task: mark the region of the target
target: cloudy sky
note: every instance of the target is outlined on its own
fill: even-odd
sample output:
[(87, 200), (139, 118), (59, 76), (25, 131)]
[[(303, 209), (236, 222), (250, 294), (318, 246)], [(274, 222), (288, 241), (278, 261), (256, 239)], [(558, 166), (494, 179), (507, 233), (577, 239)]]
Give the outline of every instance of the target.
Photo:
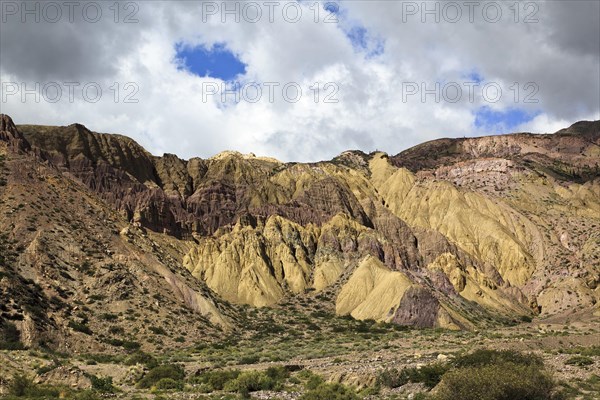
[(396, 153), (415, 144), (440, 137), (457, 137), (518, 131), (553, 132), (581, 119), (600, 119), (600, 2), (596, 0), (499, 2), (487, 1), (355, 1), (321, 2), (303, 0), (226, 2), (174, 1), (73, 2), (2, 1), (0, 27), (0, 112), (9, 114), (18, 123), (67, 125), (78, 121), (94, 131), (127, 134), (155, 154), (174, 153), (185, 159), (194, 156), (209, 157), (226, 149), (272, 156), (287, 161), (313, 161), (330, 158), (347, 149), (378, 150)]

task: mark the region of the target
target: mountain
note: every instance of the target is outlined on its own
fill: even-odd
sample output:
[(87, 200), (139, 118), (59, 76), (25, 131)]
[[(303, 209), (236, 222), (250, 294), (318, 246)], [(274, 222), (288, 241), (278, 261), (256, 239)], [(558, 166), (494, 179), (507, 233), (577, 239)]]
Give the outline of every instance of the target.
[[(314, 163), (284, 163), (277, 160), (227, 151), (209, 159), (183, 160), (174, 155), (154, 156), (126, 136), (92, 132), (80, 124), (58, 127), (14, 124), (8, 115), (0, 116), (0, 217), (2, 256), (0, 288), (3, 300), (0, 319), (6, 337), (12, 325), (18, 329), (19, 340), (29, 346), (46, 346), (65, 351), (103, 351), (115, 345), (113, 328), (129, 339), (116, 345), (152, 349), (189, 345), (199, 340), (241, 330), (238, 321), (247, 318), (249, 307), (274, 307), (293, 303), (301, 313), (306, 303), (338, 315), (408, 326), (471, 330), (574, 312), (597, 314), (600, 290), (600, 121), (583, 121), (550, 135), (523, 133), (475, 138), (442, 139), (422, 144), (395, 155), (348, 151), (329, 161)], [(160, 328), (170, 332), (160, 343), (149, 339)], [(107, 319), (125, 322), (116, 328), (106, 326)]]

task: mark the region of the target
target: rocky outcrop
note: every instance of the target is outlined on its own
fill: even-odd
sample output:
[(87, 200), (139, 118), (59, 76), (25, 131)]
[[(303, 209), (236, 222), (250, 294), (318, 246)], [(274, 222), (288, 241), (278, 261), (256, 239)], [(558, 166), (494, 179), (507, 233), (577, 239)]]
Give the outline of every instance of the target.
[(0, 141), (3, 141), (7, 143), (9, 147), (13, 149), (13, 151), (26, 151), (30, 150), (30, 146), (26, 139), (23, 136), (17, 129), (12, 120), (8, 115), (4, 114), (0, 114)]

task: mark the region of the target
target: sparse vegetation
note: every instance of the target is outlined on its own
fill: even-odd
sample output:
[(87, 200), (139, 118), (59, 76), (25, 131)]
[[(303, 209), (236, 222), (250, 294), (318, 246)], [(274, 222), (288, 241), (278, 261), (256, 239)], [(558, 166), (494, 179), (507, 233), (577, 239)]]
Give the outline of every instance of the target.
[(438, 363), (432, 363), (434, 364), (425, 365), (419, 368), (405, 368), (400, 370), (394, 369), (386, 370), (381, 373), (378, 378), (378, 383), (389, 388), (394, 388), (402, 386), (409, 382), (416, 383), (422, 383), (429, 388), (432, 388), (438, 384), (445, 373), (449, 370), (450, 366), (446, 364)]
[(178, 382), (182, 382), (185, 377), (185, 373), (183, 369), (180, 365), (168, 364), (166, 365), (160, 365), (153, 368), (137, 383), (137, 388), (149, 388), (155, 385), (162, 379), (168, 378)]
[(565, 363), (565, 364), (570, 365), (574, 365), (582, 367), (594, 364), (594, 360), (592, 358), (585, 356), (577, 355), (579, 356), (574, 356), (568, 359)]
[(93, 333), (92, 331), (86, 324), (74, 321), (69, 321), (68, 326), (74, 330), (88, 335), (92, 335)]
[(559, 395), (554, 394), (555, 384), (547, 373), (537, 366), (520, 364), (509, 362), (501, 362), (493, 364), (482, 365), (475, 367), (464, 367), (453, 370), (444, 375), (438, 392), (435, 397), (436, 400), (501, 400), (506, 399), (539, 400), (561, 399)]
[(300, 397), (300, 400), (358, 400), (359, 398), (357, 394), (351, 389), (345, 386), (336, 383), (332, 384), (326, 383), (322, 383), (315, 388), (310, 390), (306, 393)]

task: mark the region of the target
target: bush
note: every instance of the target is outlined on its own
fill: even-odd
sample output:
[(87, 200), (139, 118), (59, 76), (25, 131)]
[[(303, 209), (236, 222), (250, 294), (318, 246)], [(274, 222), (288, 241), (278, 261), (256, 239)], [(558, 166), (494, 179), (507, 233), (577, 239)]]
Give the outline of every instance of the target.
[(111, 326), (110, 328), (109, 326), (108, 332), (112, 334), (124, 334), (124, 328), (123, 328), (119, 326)]
[(116, 314), (108, 313), (104, 313), (100, 315), (100, 318), (107, 321), (114, 321), (118, 319), (118, 317)]
[(592, 365), (595, 361), (591, 358), (586, 356), (573, 356), (564, 363), (568, 365), (585, 366)]
[(31, 379), (24, 375), (20, 374), (13, 376), (8, 386), (8, 394), (17, 397), (21, 397), (29, 399), (38, 398), (46, 399), (49, 398), (57, 398), (68, 389), (49, 386), (36, 385)]
[(392, 388), (396, 388), (402, 386), (408, 382), (407, 376), (400, 371), (396, 369), (386, 369), (379, 374), (377, 378), (377, 384), (385, 387)]
[(150, 326), (149, 329), (152, 333), (159, 335), (166, 335), (166, 331), (162, 327), (158, 327)]
[(92, 389), (93, 389), (99, 392), (106, 393), (113, 393), (117, 390), (113, 385), (113, 381), (112, 377), (99, 378), (93, 375), (89, 375), (92, 385)]
[(128, 350), (133, 351), (140, 349), (141, 345), (140, 343), (132, 341), (123, 341), (122, 345), (121, 345), (124, 349)]
[(241, 357), (238, 363), (241, 365), (250, 364), (254, 364), (260, 361), (260, 357), (256, 355), (249, 355)]
[(534, 365), (526, 365), (509, 362), (502, 362), (495, 364), (460, 368), (446, 373), (441, 382), (435, 400), (453, 400), (457, 399), (466, 400), (543, 400), (556, 399), (557, 397), (552, 394), (555, 386), (553, 381), (544, 370)]
[(438, 363), (433, 363), (435, 364), (426, 365), (419, 368), (405, 368), (399, 371), (395, 369), (387, 370), (383, 371), (378, 377), (377, 381), (380, 385), (392, 388), (400, 387), (410, 382), (415, 383), (422, 383), (429, 388), (435, 387), (441, 380), (443, 375), (449, 370), (450, 366), (446, 364)]
[(12, 395), (17, 397), (21, 397), (25, 396), (29, 388), (33, 387), (33, 382), (29, 378), (24, 375), (19, 375), (14, 376), (10, 382), (8, 388), (8, 393)]
[(532, 354), (525, 354), (517, 351), (507, 350), (500, 351), (494, 350), (481, 349), (475, 351), (472, 353), (458, 357), (453, 361), (453, 365), (460, 368), (463, 367), (475, 367), (496, 364), (506, 362), (521, 365), (543, 367), (543, 362), (540, 357)]
[(269, 367), (265, 372), (266, 375), (270, 378), (276, 381), (283, 381), (289, 378), (290, 374), (289, 370), (285, 367), (281, 367), (280, 366), (276, 367)]
[(156, 389), (163, 390), (183, 390), (184, 385), (182, 381), (177, 381), (171, 378), (162, 378), (154, 385)]
[(90, 328), (86, 325), (82, 323), (79, 323), (75, 321), (69, 321), (68, 326), (74, 330), (88, 335), (92, 335), (92, 332)]
[(212, 390), (223, 390), (226, 384), (230, 381), (234, 380), (242, 373), (238, 370), (223, 370), (221, 371), (212, 371), (206, 372), (197, 377), (196, 377), (191, 380), (195, 383), (208, 385)]
[(304, 386), (308, 390), (314, 390), (320, 385), (324, 383), (324, 379), (320, 376), (316, 374), (309, 370), (303, 370), (298, 374), (298, 378), (300, 378), (306, 381)]
[(237, 392), (245, 396), (250, 392), (265, 390), (278, 390), (282, 389), (282, 382), (279, 381), (268, 376), (265, 372), (259, 371), (247, 371), (242, 373), (234, 380), (228, 381), (223, 390), (231, 392)]
[(159, 381), (164, 378), (170, 378), (176, 381), (181, 381), (185, 378), (185, 373), (183, 369), (180, 365), (168, 364), (166, 365), (162, 365), (155, 367), (148, 372), (137, 384), (137, 388), (149, 388), (155, 385)]
[(204, 385), (209, 391), (222, 390), (239, 393), (246, 397), (250, 392), (262, 390), (278, 390), (282, 389), (284, 383), (290, 375), (289, 369), (282, 367), (271, 367), (263, 371), (249, 371), (241, 372), (237, 370), (210, 371), (201, 374), (200, 376), (192, 378), (190, 381), (194, 383)]
[(326, 383), (322, 383), (314, 389), (310, 390), (300, 397), (300, 400), (358, 400), (359, 398), (355, 392), (351, 389), (345, 386), (336, 383), (332, 384)]

